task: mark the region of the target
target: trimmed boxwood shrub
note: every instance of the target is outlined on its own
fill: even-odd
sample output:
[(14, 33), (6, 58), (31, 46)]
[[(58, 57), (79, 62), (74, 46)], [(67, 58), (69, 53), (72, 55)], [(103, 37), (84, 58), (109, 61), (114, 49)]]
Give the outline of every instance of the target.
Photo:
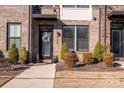
[(103, 60), (104, 64), (108, 67), (112, 67), (113, 66), (114, 54), (113, 53), (105, 52), (103, 54)]
[(64, 59), (64, 54), (70, 51), (69, 50), (69, 49), (66, 43), (63, 43), (61, 47), (61, 49), (60, 56), (63, 61)]
[(76, 64), (77, 61), (78, 63), (78, 58), (76, 53), (72, 52), (67, 52), (69, 53), (65, 53), (64, 56), (64, 62), (66, 67), (71, 68), (75, 66)]
[(19, 60), (19, 55), (18, 48), (16, 48), (16, 44), (13, 43), (11, 48), (9, 49), (7, 59), (8, 57), (9, 62), (13, 64), (17, 64), (17, 63)]
[(93, 59), (92, 54), (93, 53), (83, 53), (83, 63), (87, 65), (91, 64)]
[(93, 61), (96, 62), (101, 62), (103, 58), (103, 54), (104, 50), (100, 42), (98, 42), (95, 47), (93, 53)]
[(20, 53), (20, 58), (21, 64), (25, 64), (27, 59), (27, 54), (26, 47), (22, 47)]

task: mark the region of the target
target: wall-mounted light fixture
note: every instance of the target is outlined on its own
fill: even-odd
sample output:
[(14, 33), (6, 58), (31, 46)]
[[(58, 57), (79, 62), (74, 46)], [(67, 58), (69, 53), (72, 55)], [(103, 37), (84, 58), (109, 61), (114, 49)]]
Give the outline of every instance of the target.
[(57, 35), (57, 45), (58, 43), (58, 38), (62, 35), (58, 32), (56, 33)]
[(61, 35), (58, 31), (57, 33), (57, 37), (60, 37)]
[(97, 18), (95, 17), (94, 16), (92, 20), (95, 20), (96, 22)]

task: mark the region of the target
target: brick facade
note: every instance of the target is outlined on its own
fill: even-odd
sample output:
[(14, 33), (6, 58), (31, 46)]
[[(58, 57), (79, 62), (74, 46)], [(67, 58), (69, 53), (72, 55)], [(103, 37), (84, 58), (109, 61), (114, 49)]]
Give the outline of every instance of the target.
[(29, 6), (13, 6), (15, 5), (10, 6), (6, 5), (8, 6), (0, 6), (0, 48), (4, 53), (5, 56), (7, 51), (6, 49), (8, 48), (6, 48), (7, 44), (7, 23), (21, 23), (21, 47), (26, 47), (27, 51), (28, 49), (29, 39), (28, 35), (29, 37)]
[[(110, 20), (107, 15), (113, 11), (122, 11), (124, 10), (124, 6), (107, 6), (106, 15), (106, 35), (105, 34), (105, 7), (103, 6), (92, 6), (92, 20), (60, 20), (60, 11), (58, 6), (55, 6), (53, 9), (51, 6), (46, 8), (44, 5), (42, 12), (42, 13), (46, 15), (47, 14), (57, 14), (57, 18), (52, 20), (48, 18), (44, 19), (36, 19), (32, 18), (32, 20), (29, 20), (29, 6), (0, 6), (0, 44), (0, 48), (6, 55), (6, 47), (5, 47), (7, 43), (6, 44), (7, 38), (7, 23), (10, 22), (17, 22), (21, 23), (21, 47), (26, 47), (28, 51), (30, 46), (32, 54), (32, 59), (35, 60), (37, 59), (37, 56), (39, 56), (39, 26), (42, 25), (52, 25), (54, 26), (53, 35), (53, 55), (60, 55), (60, 50), (62, 42), (62, 25), (89, 25), (89, 52), (93, 52), (95, 46), (99, 39), (100, 38), (103, 45), (105, 43), (104, 40), (106, 39), (106, 44), (110, 46), (110, 42), (111, 26), (111, 22), (124, 22), (124, 20)], [(29, 21), (32, 21), (32, 23), (31, 41), (29, 41)], [(78, 55), (81, 60), (82, 54), (82, 52), (77, 52)], [(57, 36), (58, 31), (60, 33), (60, 37)], [(101, 16), (100, 13), (100, 7), (101, 9)], [(31, 42), (31, 43), (29, 46), (29, 42)], [(101, 32), (99, 32), (100, 30), (101, 28)], [(105, 39), (105, 35), (106, 37)], [(100, 34), (100, 37), (99, 36)]]
[[(34, 59), (36, 59), (36, 55), (40, 54), (39, 53), (39, 39), (38, 35), (39, 31), (39, 26), (42, 25), (52, 25), (54, 26), (53, 35), (53, 55), (60, 55), (60, 51), (62, 42), (62, 25), (89, 25), (89, 52), (93, 52), (93, 50), (96, 44), (99, 40), (99, 8), (95, 7), (93, 7), (93, 9), (92, 16), (96, 18), (96, 20), (58, 20), (60, 19), (56, 20), (48, 20), (50, 19), (44, 20), (45, 19), (39, 20), (33, 20), (33, 42), (34, 40), (33, 45), (33, 49), (32, 51)], [(81, 60), (82, 58), (82, 52), (77, 52), (78, 55)], [(60, 37), (57, 38), (57, 32), (61, 33), (60, 34)]]
[[(104, 40), (106, 39), (106, 46), (107, 44), (109, 47), (109, 51), (111, 51), (112, 46), (111, 45), (111, 41), (112, 43), (111, 38), (111, 33), (112, 35), (111, 30), (111, 23), (114, 23), (112, 22), (117, 23), (124, 23), (124, 19), (117, 18), (109, 19), (109, 14), (115, 11), (118, 12), (123, 12), (124, 10), (124, 6), (120, 5), (107, 5), (106, 8), (106, 17), (105, 15), (105, 6), (101, 6), (102, 13), (101, 14), (101, 41), (103, 45), (105, 43)], [(105, 37), (105, 16), (106, 18), (106, 38)], [(123, 45), (122, 47), (124, 47)]]

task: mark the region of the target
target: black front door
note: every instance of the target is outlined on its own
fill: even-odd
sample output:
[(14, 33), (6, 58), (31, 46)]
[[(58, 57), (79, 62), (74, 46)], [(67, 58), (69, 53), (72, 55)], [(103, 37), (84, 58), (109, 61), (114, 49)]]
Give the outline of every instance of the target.
[(122, 56), (122, 34), (124, 26), (124, 24), (113, 23), (111, 26), (111, 44), (112, 52), (113, 52), (115, 56), (119, 57)]
[(39, 55), (40, 59), (51, 59), (52, 58), (53, 46), (53, 26), (40, 26), (39, 37)]
[(121, 30), (112, 30), (112, 50), (116, 57), (117, 56), (121, 56), (121, 51), (122, 53), (121, 48)]

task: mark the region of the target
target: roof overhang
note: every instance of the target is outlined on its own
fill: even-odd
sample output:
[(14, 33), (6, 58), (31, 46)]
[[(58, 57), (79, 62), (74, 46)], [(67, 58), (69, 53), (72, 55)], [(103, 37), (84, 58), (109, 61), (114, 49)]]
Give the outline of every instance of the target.
[(55, 14), (34, 14), (31, 16), (35, 19), (57, 19), (57, 15)]
[(109, 12), (108, 17), (110, 19), (114, 19), (112, 18), (116, 19), (114, 18), (120, 19), (124, 19), (124, 11), (114, 11), (110, 13)]

